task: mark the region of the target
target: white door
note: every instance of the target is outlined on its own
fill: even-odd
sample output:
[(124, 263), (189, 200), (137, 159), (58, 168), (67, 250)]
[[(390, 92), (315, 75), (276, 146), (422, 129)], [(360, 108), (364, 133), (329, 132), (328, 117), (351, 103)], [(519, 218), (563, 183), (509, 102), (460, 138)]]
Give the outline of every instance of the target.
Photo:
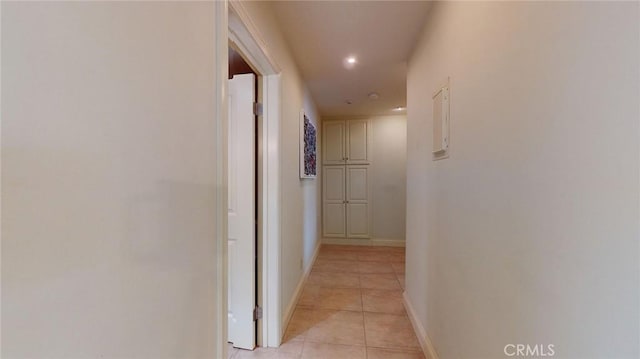
[(370, 131), (371, 131), (370, 121), (366, 120), (352, 120), (350, 121), (346, 121), (347, 132), (346, 130), (346, 164), (369, 164), (369, 140), (371, 137)]
[(370, 200), (369, 166), (346, 166), (347, 170), (346, 185), (346, 204), (347, 226), (347, 237), (354, 238), (370, 238), (369, 214), (370, 208), (369, 198)]
[(322, 135), (323, 141), (322, 152), (323, 150), (323, 164), (329, 165), (344, 164), (346, 159), (345, 152), (345, 121), (331, 121), (329, 122), (324, 122)]
[(345, 237), (346, 231), (346, 224), (345, 207), (346, 203), (345, 184), (345, 166), (323, 166), (323, 231), (325, 237)]
[(228, 177), (228, 316), (228, 340), (235, 347), (246, 349), (255, 349), (255, 323), (253, 317), (253, 311), (255, 307), (255, 181), (254, 165), (255, 157), (253, 104), (255, 100), (254, 86), (255, 78), (253, 74), (234, 75), (229, 82)]

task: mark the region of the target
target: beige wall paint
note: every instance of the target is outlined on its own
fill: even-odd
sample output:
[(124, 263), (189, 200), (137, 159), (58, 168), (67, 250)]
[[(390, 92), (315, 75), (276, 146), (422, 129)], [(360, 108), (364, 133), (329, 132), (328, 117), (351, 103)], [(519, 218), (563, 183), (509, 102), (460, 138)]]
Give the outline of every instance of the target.
[(406, 215), (406, 126), (407, 120), (406, 116), (377, 116), (371, 117), (372, 129), (372, 204), (373, 238), (400, 240), (405, 240)]
[[(441, 358), (502, 358), (506, 343), (554, 344), (557, 358), (638, 358), (639, 278), (638, 267), (639, 209), (639, 66), (640, 62), (638, 3), (578, 3), (436, 2), (432, 8), (421, 39), (410, 61), (408, 77), (407, 295)], [(449, 75), (451, 79), (451, 158), (436, 162), (430, 161), (432, 114), (430, 95)]]
[[(282, 314), (286, 316), (286, 310), (292, 300), (299, 282), (306, 268), (311, 264), (313, 253), (319, 242), (319, 179), (310, 179), (300, 180), (299, 175), (299, 128), (300, 110), (304, 108), (307, 115), (315, 124), (319, 123), (317, 111), (307, 91), (288, 47), (284, 39), (270, 3), (261, 1), (242, 1), (243, 5), (262, 36), (270, 54), (275, 60), (282, 70), (281, 75), (282, 82), (281, 133), (280, 151), (281, 155), (280, 173), (281, 187), (281, 252)], [(319, 133), (321, 127), (317, 126)]]
[(215, 165), (213, 4), (204, 2), (120, 2), (18, 3), (2, 2), (2, 358), (214, 358), (215, 299), (214, 284), (217, 260), (214, 243)]

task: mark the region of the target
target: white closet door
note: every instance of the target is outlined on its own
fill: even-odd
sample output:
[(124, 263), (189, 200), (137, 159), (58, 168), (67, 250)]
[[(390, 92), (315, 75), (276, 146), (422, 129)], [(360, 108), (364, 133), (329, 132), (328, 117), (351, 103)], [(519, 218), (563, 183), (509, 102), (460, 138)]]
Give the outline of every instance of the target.
[(345, 181), (345, 166), (323, 166), (323, 231), (325, 237), (345, 237), (346, 233), (346, 221), (345, 204), (346, 200)]
[(347, 131), (346, 142), (346, 150), (347, 164), (369, 164), (370, 160), (369, 155), (369, 141), (371, 128), (369, 120), (351, 120), (346, 122)]
[(345, 163), (345, 121), (330, 121), (323, 123), (323, 131), (322, 135), (323, 141), (322, 152), (323, 150), (323, 163), (326, 165), (339, 165)]
[(346, 166), (347, 175), (346, 182), (346, 204), (347, 226), (347, 237), (354, 238), (370, 238), (370, 194), (369, 171), (369, 166)]
[(254, 84), (255, 78), (253, 74), (235, 75), (229, 82), (229, 110), (228, 193), (228, 338), (234, 347), (252, 350), (255, 346), (255, 322), (253, 318), (253, 312), (255, 305), (255, 206), (254, 181), (255, 177), (254, 168), (255, 161), (253, 104), (255, 99)]

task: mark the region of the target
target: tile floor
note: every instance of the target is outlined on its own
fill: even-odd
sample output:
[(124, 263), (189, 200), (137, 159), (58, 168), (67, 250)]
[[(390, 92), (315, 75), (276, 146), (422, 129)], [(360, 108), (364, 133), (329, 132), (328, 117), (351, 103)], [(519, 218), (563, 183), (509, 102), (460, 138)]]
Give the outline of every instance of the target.
[(402, 303), (402, 294), (404, 286), (404, 248), (323, 245), (315, 262), (285, 333), (284, 342), (280, 348), (259, 348), (253, 351), (229, 349), (229, 358), (238, 359), (250, 358), (315, 359), (424, 359), (419, 344)]

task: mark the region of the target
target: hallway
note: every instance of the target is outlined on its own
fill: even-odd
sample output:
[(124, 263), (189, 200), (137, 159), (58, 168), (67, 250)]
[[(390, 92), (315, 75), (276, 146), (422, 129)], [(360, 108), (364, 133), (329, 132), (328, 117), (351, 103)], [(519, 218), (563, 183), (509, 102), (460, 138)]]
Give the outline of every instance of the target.
[(404, 286), (405, 247), (382, 247), (323, 245), (315, 262), (285, 333), (284, 341), (280, 348), (259, 348), (252, 352), (230, 348), (229, 357), (234, 359), (251, 358), (369, 358), (419, 359), (424, 357), (402, 302), (402, 294)]
[[(640, 359), (640, 1), (298, 1), (207, 0), (203, 1), (0, 1), (0, 89), (0, 263), (0, 358), (96, 359), (388, 358), (457, 359), (530, 357)], [(258, 79), (243, 87), (245, 125), (229, 115), (242, 97), (229, 86), (231, 47)], [(232, 138), (246, 134), (244, 146)], [(243, 213), (244, 223), (229, 225)]]

